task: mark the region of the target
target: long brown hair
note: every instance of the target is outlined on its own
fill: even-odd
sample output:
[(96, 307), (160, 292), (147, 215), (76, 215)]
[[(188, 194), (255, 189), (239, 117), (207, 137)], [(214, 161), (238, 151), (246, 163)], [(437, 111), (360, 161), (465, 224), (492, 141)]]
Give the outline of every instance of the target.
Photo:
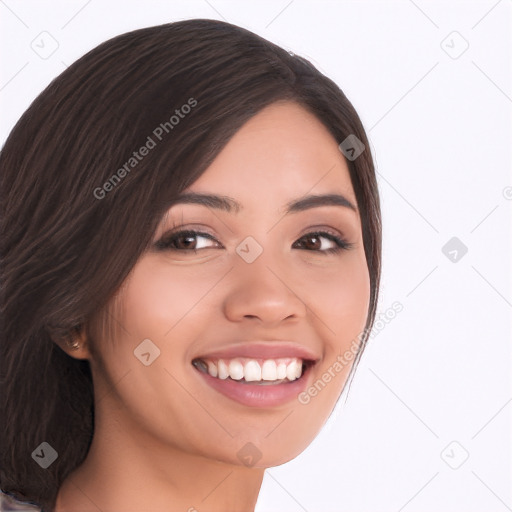
[[(115, 323), (108, 314), (111, 300), (142, 253), (148, 248), (158, 223), (175, 197), (201, 175), (239, 128), (265, 106), (280, 100), (293, 100), (315, 115), (339, 143), (354, 134), (367, 148), (358, 158), (347, 160), (361, 218), (364, 245), (371, 282), (371, 297), (366, 329), (373, 325), (379, 288), (381, 255), (381, 218), (375, 172), (367, 138), (359, 116), (338, 86), (302, 57), (294, 55), (247, 30), (228, 23), (206, 19), (192, 19), (131, 31), (106, 41), (80, 58), (49, 84), (17, 122), (0, 153), (0, 182), (2, 198), (1, 235), (2, 338), (1, 345), (1, 412), (6, 428), (1, 447), (0, 489), (52, 511), (61, 481), (85, 459), (93, 435), (94, 419), (92, 378), (88, 361), (71, 358), (53, 342), (83, 327), (93, 334), (92, 323)], [(30, 454), (44, 441), (57, 450), (58, 458), (46, 470), (37, 465)], [(364, 347), (366, 336), (356, 357), (356, 364)], [(150, 148), (142, 158), (141, 146)]]

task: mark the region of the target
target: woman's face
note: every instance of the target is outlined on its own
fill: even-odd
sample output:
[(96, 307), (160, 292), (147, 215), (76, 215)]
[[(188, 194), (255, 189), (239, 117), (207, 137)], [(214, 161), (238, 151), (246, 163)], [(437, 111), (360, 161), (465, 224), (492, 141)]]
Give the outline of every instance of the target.
[[(147, 449), (162, 447), (240, 465), (267, 467), (281, 464), (297, 456), (313, 440), (331, 412), (345, 384), (368, 312), (370, 285), (358, 212), (343, 204), (307, 202), (287, 213), (288, 205), (311, 196), (338, 195), (357, 207), (346, 163), (335, 139), (315, 117), (293, 102), (279, 102), (264, 109), (241, 128), (205, 172), (184, 193), (219, 195), (241, 205), (230, 210), (213, 200), (208, 206), (191, 202), (173, 205), (152, 239), (156, 245), (139, 259), (118, 293), (117, 338), (97, 340), (96, 354), (91, 361), (95, 385), (97, 416), (122, 426), (122, 435), (143, 441)], [(170, 237), (169, 231), (197, 231)]]

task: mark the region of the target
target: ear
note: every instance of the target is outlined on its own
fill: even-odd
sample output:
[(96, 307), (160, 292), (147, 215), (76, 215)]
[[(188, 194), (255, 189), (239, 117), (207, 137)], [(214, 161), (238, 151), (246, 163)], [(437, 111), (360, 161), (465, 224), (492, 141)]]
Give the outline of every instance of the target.
[(83, 325), (75, 327), (63, 335), (59, 335), (51, 334), (51, 337), (55, 344), (61, 348), (64, 352), (75, 359), (86, 360), (91, 359), (91, 354), (89, 350), (87, 337), (85, 333), (85, 329)]

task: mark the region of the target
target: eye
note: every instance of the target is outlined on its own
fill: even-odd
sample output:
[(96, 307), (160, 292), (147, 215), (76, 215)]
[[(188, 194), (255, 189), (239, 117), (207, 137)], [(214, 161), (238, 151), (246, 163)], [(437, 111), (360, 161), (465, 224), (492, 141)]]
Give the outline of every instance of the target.
[[(186, 252), (215, 247), (222, 248), (223, 246), (209, 233), (192, 230), (184, 230), (167, 234), (154, 244), (156, 250), (172, 250)], [(304, 235), (295, 243), (293, 247), (309, 251), (328, 254), (332, 254), (352, 248), (354, 244), (348, 242), (334, 233), (326, 231), (312, 231)], [(214, 242), (214, 245), (206, 243), (198, 243), (198, 239), (208, 240)], [(327, 239), (327, 243), (321, 241)], [(325, 245), (329, 246), (326, 249)]]
[[(311, 251), (329, 254), (337, 253), (343, 250), (347, 250), (352, 248), (354, 244), (347, 241), (333, 233), (325, 231), (314, 231), (304, 234), (298, 241), (306, 250)], [(327, 239), (330, 243), (331, 247), (322, 249), (321, 246), (330, 244), (322, 244), (321, 239)], [(309, 240), (314, 242), (306, 243), (301, 243), (302, 240)]]
[(194, 240), (201, 238), (213, 241), (220, 246), (220, 244), (213, 236), (208, 233), (191, 230), (184, 230), (165, 235), (158, 241), (154, 244), (156, 249), (160, 250), (195, 251), (213, 246), (209, 245), (199, 244)]

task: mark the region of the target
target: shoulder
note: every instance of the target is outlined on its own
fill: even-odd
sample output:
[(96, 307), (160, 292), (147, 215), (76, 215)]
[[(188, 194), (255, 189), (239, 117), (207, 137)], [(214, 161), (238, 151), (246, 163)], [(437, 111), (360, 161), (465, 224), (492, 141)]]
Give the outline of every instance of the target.
[(0, 510), (7, 512), (42, 512), (41, 508), (29, 503), (19, 501), (15, 499), (11, 496), (1, 491), (0, 492)]

